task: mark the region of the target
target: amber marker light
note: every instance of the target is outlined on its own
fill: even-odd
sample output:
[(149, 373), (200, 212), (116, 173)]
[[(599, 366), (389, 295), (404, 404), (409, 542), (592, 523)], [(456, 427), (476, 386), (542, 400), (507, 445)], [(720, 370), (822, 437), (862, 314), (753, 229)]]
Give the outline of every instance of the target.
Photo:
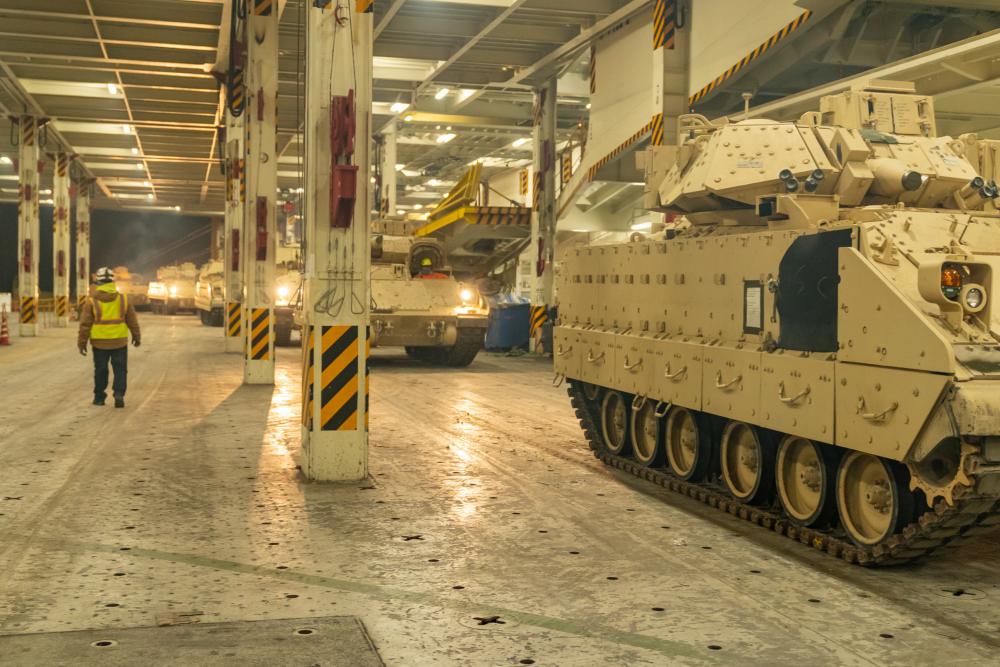
[(942, 269), (941, 278), (941, 288), (944, 295), (948, 298), (954, 300), (958, 298), (960, 294), (962, 285), (962, 275), (960, 270), (953, 266), (947, 266)]

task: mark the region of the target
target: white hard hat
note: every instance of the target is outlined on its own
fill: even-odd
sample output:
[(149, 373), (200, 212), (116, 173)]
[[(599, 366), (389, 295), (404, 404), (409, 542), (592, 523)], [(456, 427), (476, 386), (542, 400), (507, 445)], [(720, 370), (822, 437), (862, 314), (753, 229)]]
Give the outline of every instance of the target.
[(98, 283), (105, 283), (112, 282), (114, 278), (113, 272), (110, 268), (106, 267), (101, 267), (95, 272), (96, 279)]

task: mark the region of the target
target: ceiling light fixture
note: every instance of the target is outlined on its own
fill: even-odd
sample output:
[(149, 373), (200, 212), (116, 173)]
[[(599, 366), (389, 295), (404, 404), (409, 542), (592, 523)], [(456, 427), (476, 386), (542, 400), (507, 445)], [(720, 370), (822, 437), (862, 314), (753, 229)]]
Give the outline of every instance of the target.
[(136, 170), (143, 170), (144, 168), (142, 163), (136, 163), (135, 166)]
[(473, 89), (461, 89), (458, 96), (458, 102), (463, 102), (477, 92)]
[(450, 93), (450, 89), (446, 87), (439, 89), (435, 95), (435, 100), (441, 100), (445, 98)]
[(131, 152), (133, 155), (137, 155), (139, 154), (139, 150), (137, 147), (133, 147), (132, 149), (131, 147)]
[(107, 89), (110, 95), (117, 96), (119, 91), (118, 86), (114, 83), (107, 83)]
[(143, 186), (149, 188), (147, 187), (152, 187), (152, 185), (150, 181), (144, 181)]
[(123, 124), (122, 127), (122, 132), (126, 134), (131, 134), (132, 132), (132, 126), (128, 124)]
[(415, 117), (411, 114), (409, 114), (405, 116), (404, 119), (405, 122), (409, 122), (413, 120), (414, 118)]
[(403, 171), (405, 167), (405, 165), (403, 164), (396, 164), (395, 166), (395, 170), (398, 171)]
[(394, 113), (401, 113), (407, 110), (410, 106), (410, 104), (402, 102), (395, 102), (390, 107), (390, 111)]
[(524, 144), (528, 143), (529, 139), (525, 138), (520, 138), (516, 140), (512, 143), (512, 147), (517, 148), (524, 145)]
[(4, 164), (8, 165), (13, 164), (13, 159), (8, 156), (0, 156), (0, 164)]
[(442, 144), (447, 143), (453, 140), (457, 136), (453, 133), (445, 133), (447, 134), (442, 134), (437, 137), (436, 140), (437, 143)]
[(154, 195), (151, 193), (147, 195), (147, 199), (149, 200), (153, 200), (154, 199)]
[(427, 185), (430, 187), (438, 187), (441, 185), (441, 181), (435, 178), (428, 181), (427, 180)]

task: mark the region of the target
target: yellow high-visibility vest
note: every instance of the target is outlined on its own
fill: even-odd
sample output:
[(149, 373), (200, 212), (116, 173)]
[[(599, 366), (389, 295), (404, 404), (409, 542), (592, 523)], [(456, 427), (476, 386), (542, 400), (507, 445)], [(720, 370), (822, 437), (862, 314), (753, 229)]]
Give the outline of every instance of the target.
[[(91, 330), (91, 340), (105, 340), (128, 339), (129, 335), (129, 330), (125, 320), (128, 306), (125, 294), (117, 294), (118, 298), (107, 302), (99, 301), (96, 297), (92, 299), (94, 318), (94, 323)], [(116, 289), (114, 283), (98, 286), (97, 290), (107, 293), (115, 293)]]

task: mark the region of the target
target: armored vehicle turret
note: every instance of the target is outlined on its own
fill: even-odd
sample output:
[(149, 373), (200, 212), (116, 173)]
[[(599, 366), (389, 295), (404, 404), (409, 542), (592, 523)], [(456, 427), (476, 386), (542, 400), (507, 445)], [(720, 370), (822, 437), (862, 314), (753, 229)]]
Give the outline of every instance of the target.
[(968, 159), (966, 142), (936, 135), (933, 100), (904, 83), (876, 82), (823, 100), (820, 109), (792, 123), (758, 119), (713, 122), (696, 114), (679, 118), (681, 146), (652, 148), (646, 155), (647, 207), (680, 219), (664, 233), (622, 245), (573, 249), (561, 264), (554, 369), (565, 380), (592, 449), (603, 461), (846, 560), (867, 565), (907, 563), (1000, 524), (1000, 306), (994, 306), (1000, 234), (996, 184)]

